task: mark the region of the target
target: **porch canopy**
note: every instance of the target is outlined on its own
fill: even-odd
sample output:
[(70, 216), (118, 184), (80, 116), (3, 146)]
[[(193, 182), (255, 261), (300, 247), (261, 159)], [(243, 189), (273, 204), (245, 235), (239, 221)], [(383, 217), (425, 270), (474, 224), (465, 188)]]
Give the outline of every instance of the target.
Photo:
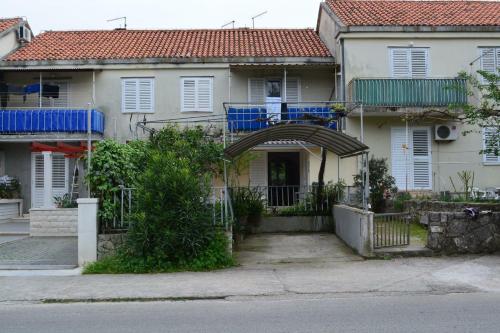
[(329, 128), (317, 125), (293, 124), (281, 124), (251, 133), (226, 148), (224, 152), (227, 157), (233, 158), (254, 147), (269, 141), (280, 140), (298, 140), (317, 145), (334, 153), (342, 158), (363, 154), (370, 148), (358, 140), (350, 136)]

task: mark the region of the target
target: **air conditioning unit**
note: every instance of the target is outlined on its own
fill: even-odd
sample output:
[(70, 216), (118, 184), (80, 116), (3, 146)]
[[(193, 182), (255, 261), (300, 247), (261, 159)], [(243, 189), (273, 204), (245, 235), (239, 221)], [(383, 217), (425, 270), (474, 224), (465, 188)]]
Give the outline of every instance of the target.
[(440, 124), (435, 126), (435, 141), (453, 141), (458, 139), (459, 133), (458, 127), (455, 125), (444, 124)]

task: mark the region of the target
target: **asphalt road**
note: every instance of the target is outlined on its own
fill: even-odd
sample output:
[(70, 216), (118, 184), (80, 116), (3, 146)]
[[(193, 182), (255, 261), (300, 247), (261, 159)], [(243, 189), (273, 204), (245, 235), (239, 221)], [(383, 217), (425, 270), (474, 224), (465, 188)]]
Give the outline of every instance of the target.
[(500, 332), (500, 294), (475, 294), (432, 295), (418, 296), (413, 295), (395, 296), (356, 296), (345, 298), (334, 298), (318, 297), (311, 299), (302, 298), (282, 299), (222, 300), (133, 303), (46, 304), (8, 304), (0, 305), (0, 333), (19, 332), (55, 333), (104, 332), (245, 332), (406, 332)]

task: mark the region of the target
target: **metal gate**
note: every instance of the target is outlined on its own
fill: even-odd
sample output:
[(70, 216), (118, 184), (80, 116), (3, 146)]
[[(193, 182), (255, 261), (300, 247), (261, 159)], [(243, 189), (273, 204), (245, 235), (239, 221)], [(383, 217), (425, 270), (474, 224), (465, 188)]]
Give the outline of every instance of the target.
[(406, 213), (390, 213), (386, 214), (374, 214), (374, 247), (377, 248), (407, 246), (410, 244), (410, 228), (411, 216)]

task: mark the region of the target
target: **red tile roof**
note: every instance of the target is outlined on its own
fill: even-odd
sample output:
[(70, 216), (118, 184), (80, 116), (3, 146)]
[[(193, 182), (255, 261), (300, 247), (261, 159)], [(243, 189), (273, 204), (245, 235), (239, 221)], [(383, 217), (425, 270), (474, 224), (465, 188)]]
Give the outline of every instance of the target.
[(311, 29), (221, 29), (217, 30), (122, 30), (100, 31), (50, 31), (40, 34), (29, 44), (10, 55), (6, 60), (11, 61), (75, 60), (95, 60), (165, 58), (193, 58), (252, 57), (331, 57), (330, 53), (315, 31)]
[(500, 2), (496, 1), (405, 1), (400, 0), (396, 1), (388, 0), (376, 1), (358, 0), (360, 1), (344, 0), (326, 0), (326, 2), (343, 24), (350, 26), (500, 26)]
[(0, 32), (2, 32), (8, 29), (22, 21), (22, 18), (0, 18)]

